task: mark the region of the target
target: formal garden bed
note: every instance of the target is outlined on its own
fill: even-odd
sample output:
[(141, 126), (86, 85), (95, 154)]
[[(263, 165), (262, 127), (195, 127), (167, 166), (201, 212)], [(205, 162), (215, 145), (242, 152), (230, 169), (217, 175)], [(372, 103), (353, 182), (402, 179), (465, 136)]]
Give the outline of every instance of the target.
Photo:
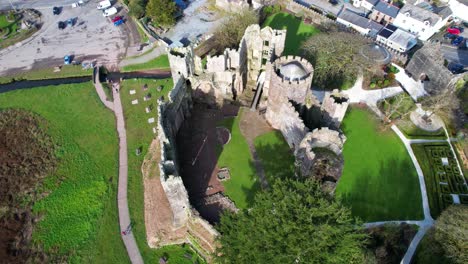
[(364, 79), (363, 86), (364, 89), (369, 90), (381, 89), (383, 88), (399, 86), (398, 81), (397, 83), (395, 75), (400, 71), (396, 67), (390, 64), (388, 64), (384, 66), (383, 65), (382, 69), (375, 73), (370, 76), (368, 76)]
[(454, 199), (451, 194), (459, 195), (460, 204), (468, 204), (468, 189), (465, 183), (466, 179), (464, 179), (460, 172), (454, 155), (447, 143), (427, 143), (425, 144), (412, 144), (411, 146), (423, 171), (427, 190), (432, 217), (436, 219), (445, 208), (454, 203)]
[(423, 216), (419, 183), (415, 168), (403, 144), (396, 134), (390, 130), (381, 130), (379, 122), (367, 109), (350, 108), (342, 124), (342, 129), (347, 138), (343, 152), (345, 162), (342, 176), (337, 184), (336, 195), (343, 203), (351, 207), (353, 214), (361, 218), (366, 222), (392, 220), (421, 220)]

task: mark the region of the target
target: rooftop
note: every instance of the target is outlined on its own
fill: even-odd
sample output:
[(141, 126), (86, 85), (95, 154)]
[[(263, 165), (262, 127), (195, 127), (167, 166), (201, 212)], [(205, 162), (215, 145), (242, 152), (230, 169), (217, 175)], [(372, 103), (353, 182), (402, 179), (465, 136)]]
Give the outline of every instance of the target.
[(384, 27), (378, 23), (374, 21), (361, 16), (347, 9), (344, 9), (340, 14), (338, 17), (339, 18), (350, 23), (360, 27), (363, 28), (367, 28), (372, 30), (379, 31)]
[(380, 1), (378, 0), (364, 0), (367, 2), (373, 5), (374, 6)]
[(389, 24), (383, 28), (378, 34), (378, 35), (383, 37), (387, 39), (398, 29), (397, 27), (390, 24)]
[(388, 3), (383, 1), (379, 1), (375, 6), (375, 10), (394, 18), (396, 17), (400, 9), (399, 8)]
[(307, 71), (302, 64), (298, 61), (292, 61), (285, 64), (280, 67), (280, 73), (285, 79), (290, 80), (298, 80), (302, 79), (308, 75)]
[(401, 14), (412, 18), (422, 22), (428, 21), (431, 26), (435, 25), (439, 19), (441, 19), (442, 18), (438, 15), (430, 11), (420, 7), (408, 4), (405, 4), (400, 11)]
[(412, 34), (401, 29), (397, 29), (388, 39), (388, 40), (398, 44), (409, 49), (417, 43), (416, 37)]

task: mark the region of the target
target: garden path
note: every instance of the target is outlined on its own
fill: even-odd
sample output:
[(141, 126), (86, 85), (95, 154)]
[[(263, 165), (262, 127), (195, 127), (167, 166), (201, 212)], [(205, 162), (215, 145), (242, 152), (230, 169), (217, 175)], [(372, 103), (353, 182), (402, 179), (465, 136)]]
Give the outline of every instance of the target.
[(127, 58), (121, 61), (119, 65), (121, 67), (122, 67), (135, 64), (140, 64), (148, 62), (160, 56), (161, 55), (166, 54), (165, 48), (163, 46), (159, 46), (154, 48), (149, 52), (145, 54), (131, 58)]
[(412, 98), (415, 102), (418, 98), (423, 96), (427, 94), (424, 88), (424, 84), (418, 81), (416, 81), (409, 76), (407, 74), (403, 68), (397, 65), (392, 63), (393, 66), (397, 68), (399, 72), (395, 74), (395, 79), (399, 82)]
[(377, 105), (377, 102), (383, 99), (391, 97), (403, 92), (403, 90), (400, 86), (373, 90), (364, 90), (362, 86), (363, 82), (363, 77), (361, 74), (358, 78), (352, 88), (343, 91), (344, 94), (348, 95), (350, 103), (365, 103), (371, 107)]
[(113, 104), (107, 100), (102, 86), (99, 82), (95, 82), (95, 87), (100, 99), (105, 106), (112, 110), (116, 118), (116, 122), (119, 139), (119, 169), (118, 192), (117, 196), (119, 216), (119, 221), (121, 233), (120, 234), (127, 250), (127, 253), (130, 259), (133, 264), (143, 264), (143, 259), (136, 243), (135, 237), (131, 231), (131, 224), (128, 205), (127, 194), (128, 170), (127, 147), (126, 133), (125, 124), (122, 106), (119, 92), (120, 88), (120, 83), (113, 83), (112, 91), (114, 100)]

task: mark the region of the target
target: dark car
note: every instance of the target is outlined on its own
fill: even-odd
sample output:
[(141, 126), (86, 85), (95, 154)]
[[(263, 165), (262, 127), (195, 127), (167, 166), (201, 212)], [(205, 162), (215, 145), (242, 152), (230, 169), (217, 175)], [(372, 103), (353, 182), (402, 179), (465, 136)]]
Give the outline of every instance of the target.
[(464, 66), (461, 64), (453, 62), (450, 62), (447, 66), (448, 70), (454, 74), (459, 74), (464, 72)]
[(444, 36), (445, 39), (453, 39), (457, 38), (457, 35), (449, 33), (446, 33)]
[(61, 9), (58, 7), (53, 7), (53, 14), (55, 15), (59, 15), (61, 13)]
[(452, 28), (458, 29), (462, 34), (464, 31), (464, 27), (458, 26), (453, 26)]
[(333, 5), (337, 5), (339, 3), (338, 0), (329, 0), (329, 2)]
[(453, 40), (452, 40), (451, 44), (454, 46), (458, 46), (463, 42), (464, 38), (462, 37), (458, 37), (456, 38)]
[(66, 23), (62, 21), (59, 21), (58, 24), (58, 28), (61, 30), (65, 28), (66, 27)]
[(67, 24), (70, 26), (74, 26), (75, 19), (73, 18), (71, 18), (67, 20)]

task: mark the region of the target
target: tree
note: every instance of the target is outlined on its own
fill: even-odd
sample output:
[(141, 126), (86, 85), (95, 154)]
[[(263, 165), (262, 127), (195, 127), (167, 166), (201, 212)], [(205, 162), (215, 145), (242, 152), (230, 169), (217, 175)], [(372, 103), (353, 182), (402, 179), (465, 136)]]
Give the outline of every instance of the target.
[(456, 264), (468, 263), (468, 252), (467, 248), (468, 244), (468, 206), (464, 205), (452, 205), (441, 214), (435, 225), (435, 238), (440, 244), (444, 250), (446, 257)]
[(130, 12), (131, 15), (137, 18), (141, 18), (142, 17), (145, 15), (145, 7), (147, 3), (147, 0), (130, 0), (128, 5)]
[(314, 77), (313, 81), (315, 85), (325, 88), (338, 88), (346, 82), (355, 80), (361, 70), (369, 68), (375, 64), (372, 61), (364, 57), (361, 53), (362, 48), (369, 43), (365, 38), (356, 34), (340, 31), (332, 26), (328, 26), (322, 30), (322, 34), (317, 34), (308, 39), (302, 46), (301, 51), (304, 57), (311, 61), (314, 66)]
[(410, 96), (404, 93), (389, 98), (385, 98), (379, 102), (379, 108), (382, 112), (384, 116), (384, 121), (390, 121), (396, 119), (401, 119), (410, 114), (413, 109), (415, 105)]
[(428, 96), (424, 98), (421, 102), (424, 110), (426, 110), (425, 114), (422, 119), (427, 122), (431, 122), (431, 117), (435, 114), (444, 119), (449, 120), (453, 119), (453, 114), (455, 110), (459, 108), (459, 100), (455, 92), (451, 89), (445, 89), (440, 93), (432, 96)]
[(302, 182), (289, 179), (276, 181), (269, 190), (256, 195), (255, 203), (251, 209), (242, 210), (237, 213), (227, 212), (222, 215), (220, 224), (218, 229), (222, 235), (218, 238), (221, 245), (217, 250), (216, 257), (219, 263), (363, 263), (364, 257), (363, 245), (367, 236), (360, 228), (361, 224), (356, 222), (352, 217), (349, 209), (343, 206), (321, 190), (320, 184), (315, 181), (309, 180)]
[(225, 48), (233, 48), (238, 46), (244, 34), (246, 29), (249, 25), (258, 23), (258, 17), (255, 11), (246, 9), (236, 13), (231, 13), (224, 21), (216, 30), (214, 34), (214, 38), (216, 43), (216, 49), (220, 52), (224, 51)]
[(176, 3), (172, 0), (149, 0), (149, 1), (146, 7), (146, 15), (150, 17), (153, 21), (161, 25), (166, 26), (173, 25), (175, 22), (175, 18), (174, 16), (177, 10)]

